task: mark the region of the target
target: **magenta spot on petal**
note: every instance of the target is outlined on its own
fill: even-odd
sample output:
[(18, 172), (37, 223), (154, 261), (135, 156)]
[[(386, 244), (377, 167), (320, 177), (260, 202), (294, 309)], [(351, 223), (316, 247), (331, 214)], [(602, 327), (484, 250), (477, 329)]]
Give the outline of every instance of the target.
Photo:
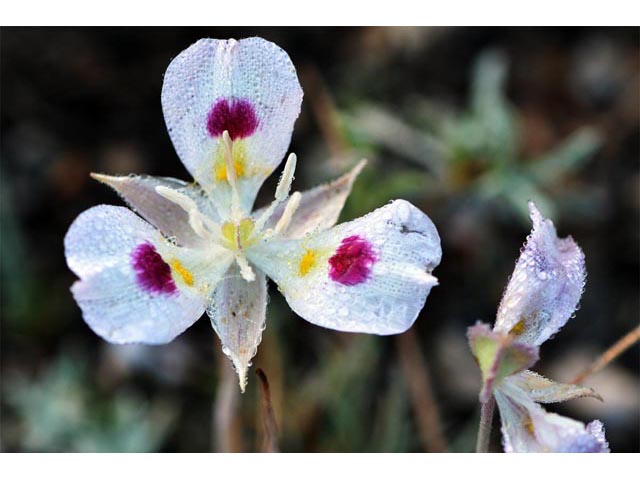
[(224, 98), (217, 100), (209, 112), (207, 118), (207, 130), (212, 137), (218, 137), (227, 129), (232, 140), (241, 139), (249, 136), (254, 133), (258, 126), (258, 121), (253, 107), (248, 100), (240, 99), (234, 99), (230, 101)]
[(355, 235), (344, 238), (335, 253), (329, 260), (330, 267), (329, 276), (334, 281), (349, 286), (357, 285), (367, 280), (370, 276), (372, 265), (378, 260), (370, 243), (360, 236)]
[(147, 292), (161, 294), (171, 294), (178, 291), (172, 277), (170, 267), (162, 258), (153, 245), (145, 243), (137, 246), (131, 253), (132, 266), (136, 273), (136, 279), (140, 287)]

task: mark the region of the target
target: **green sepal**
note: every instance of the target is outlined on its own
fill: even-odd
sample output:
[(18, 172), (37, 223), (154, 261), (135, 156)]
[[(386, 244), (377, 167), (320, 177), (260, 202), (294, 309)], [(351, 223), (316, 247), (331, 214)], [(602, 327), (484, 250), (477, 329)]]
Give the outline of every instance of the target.
[(482, 379), (482, 387), (480, 393), (480, 402), (484, 403), (489, 400), (494, 388), (506, 377), (520, 372), (532, 366), (538, 359), (538, 348), (515, 340), (513, 336), (492, 331), (489, 325), (478, 322), (477, 324), (469, 328), (467, 334), (471, 350), (481, 371)]

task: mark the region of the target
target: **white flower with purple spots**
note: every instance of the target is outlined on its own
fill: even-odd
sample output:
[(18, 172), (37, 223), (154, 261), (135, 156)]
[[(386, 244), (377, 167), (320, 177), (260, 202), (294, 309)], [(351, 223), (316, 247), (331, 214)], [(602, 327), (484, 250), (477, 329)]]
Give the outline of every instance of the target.
[(557, 383), (528, 370), (538, 359), (539, 346), (559, 330), (569, 319), (576, 309), (584, 288), (586, 273), (583, 252), (571, 237), (560, 239), (551, 220), (543, 218), (533, 202), (529, 202), (529, 207), (533, 228), (522, 251), (500, 304), (493, 330), (488, 325), (479, 323), (468, 329), (470, 346), (482, 373), (481, 403), (485, 404), (494, 397), (499, 408), (502, 425), (503, 443), (505, 452), (608, 452), (609, 448), (604, 435), (604, 427), (600, 421), (595, 420), (586, 425), (578, 421), (545, 411), (538, 403), (553, 403), (586, 396), (601, 398), (591, 389), (570, 384)]
[(252, 212), (253, 204), (261, 184), (276, 168), (286, 153), (303, 96), (294, 67), (286, 53), (274, 44), (256, 37), (239, 41), (202, 39), (181, 53), (169, 64), (162, 90), (162, 108), (176, 152), (196, 182), (186, 183), (169, 177), (92, 175), (117, 191), (132, 209), (104, 205), (93, 207), (77, 217), (64, 239), (67, 264), (80, 278), (71, 289), (88, 325), (105, 340), (116, 343), (166, 344), (190, 326), (206, 311), (227, 355), (232, 359), (244, 391), (248, 366), (256, 353), (265, 324), (267, 297), (267, 276), (273, 279), (296, 314), (315, 324), (337, 330), (385, 335), (403, 332), (413, 324), (436, 280), (431, 273), (441, 260), (440, 239), (431, 219), (411, 204), (399, 199), (357, 220), (333, 227), (363, 163), (335, 181), (306, 192), (289, 194), (296, 164), (295, 154), (289, 155), (271, 206)]

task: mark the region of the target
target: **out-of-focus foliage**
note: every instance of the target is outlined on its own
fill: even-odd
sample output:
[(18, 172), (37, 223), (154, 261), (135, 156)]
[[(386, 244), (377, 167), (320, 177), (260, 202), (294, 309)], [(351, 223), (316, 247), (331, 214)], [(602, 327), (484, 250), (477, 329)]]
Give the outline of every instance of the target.
[(421, 163), (432, 176), (431, 182), (420, 178), (419, 174), (405, 174), (412, 180), (406, 181), (400, 173), (385, 179), (378, 192), (382, 198), (398, 181), (408, 185), (410, 194), (425, 185), (432, 186), (433, 191), (426, 194), (449, 197), (462, 194), (471, 196), (478, 201), (498, 200), (495, 204), (505, 204), (515, 211), (526, 224), (528, 220), (527, 200), (535, 200), (552, 218), (557, 214), (555, 205), (548, 191), (555, 189), (582, 168), (603, 143), (596, 129), (589, 127), (580, 128), (548, 151), (530, 158), (521, 158), (521, 127), (517, 113), (506, 97), (505, 86), (507, 71), (507, 61), (503, 53), (495, 50), (488, 50), (481, 53), (474, 65), (468, 109), (458, 112), (445, 112), (434, 116), (433, 123), (422, 130), (407, 124), (388, 110), (374, 104), (361, 107), (343, 123), (353, 130), (360, 130), (360, 135), (352, 134), (347, 138), (358, 138), (362, 149), (363, 135), (375, 146), (383, 146), (415, 163)]
[(144, 452), (157, 450), (164, 440), (175, 417), (172, 407), (161, 401), (152, 404), (144, 401), (136, 393), (124, 391), (108, 401), (97, 391), (91, 390), (92, 377), (88, 371), (89, 366), (73, 356), (62, 355), (36, 378), (32, 380), (14, 376), (4, 384), (6, 402), (17, 413), (16, 424), (2, 426), (22, 433), (22, 448), (29, 451), (42, 452)]

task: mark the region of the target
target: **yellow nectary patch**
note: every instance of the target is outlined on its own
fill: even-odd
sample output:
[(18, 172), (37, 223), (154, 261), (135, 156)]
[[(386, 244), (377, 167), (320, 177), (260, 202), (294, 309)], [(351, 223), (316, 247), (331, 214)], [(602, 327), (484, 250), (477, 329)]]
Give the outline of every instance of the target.
[(312, 268), (316, 265), (317, 261), (317, 256), (315, 250), (306, 250), (300, 261), (298, 270), (299, 276), (306, 276)]
[[(247, 174), (247, 158), (245, 142), (236, 140), (232, 145), (232, 153), (234, 169), (236, 174), (236, 177), (239, 178)], [(225, 160), (224, 144), (220, 141), (216, 151), (214, 165), (214, 177), (216, 181), (227, 181), (227, 166)]]
[(232, 222), (225, 222), (221, 227), (222, 243), (225, 248), (233, 249), (237, 248), (237, 244), (236, 235), (237, 229), (236, 225)]
[(533, 422), (530, 416), (527, 416), (523, 423), (523, 427), (530, 433), (528, 434), (534, 435), (535, 433)]
[(172, 270), (178, 273), (184, 283), (189, 286), (193, 286), (194, 282), (193, 274), (187, 269), (186, 269), (178, 259), (173, 259), (170, 263)]
[(521, 318), (511, 329), (508, 333), (517, 336), (521, 335), (524, 332), (525, 328), (525, 322), (524, 318)]
[(255, 238), (252, 238), (254, 227), (254, 222), (249, 218), (245, 218), (240, 221), (239, 226), (232, 222), (225, 222), (221, 227), (221, 244), (226, 248), (233, 251), (250, 246), (255, 242)]

